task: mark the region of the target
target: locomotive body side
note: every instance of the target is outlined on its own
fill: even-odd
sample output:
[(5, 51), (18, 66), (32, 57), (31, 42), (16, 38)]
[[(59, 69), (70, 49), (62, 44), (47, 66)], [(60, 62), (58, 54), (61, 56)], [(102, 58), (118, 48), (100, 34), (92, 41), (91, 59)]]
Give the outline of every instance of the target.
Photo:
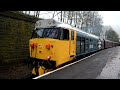
[(76, 47), (77, 47), (76, 50), (77, 50), (76, 54), (79, 55), (87, 54), (88, 53), (93, 52), (99, 49), (98, 47), (98, 43), (99, 39), (91, 37), (91, 36), (86, 35), (82, 33), (77, 32), (77, 37), (76, 42), (77, 40)]

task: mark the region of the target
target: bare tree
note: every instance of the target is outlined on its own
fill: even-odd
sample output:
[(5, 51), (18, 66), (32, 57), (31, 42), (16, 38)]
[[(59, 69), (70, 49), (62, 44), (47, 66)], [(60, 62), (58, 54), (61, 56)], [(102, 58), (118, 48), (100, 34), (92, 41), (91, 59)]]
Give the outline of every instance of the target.
[[(50, 18), (54, 18), (57, 17), (58, 19), (58, 21), (64, 22), (79, 28), (89, 33), (91, 33), (99, 36), (102, 31), (102, 19), (98, 13), (98, 11), (47, 11), (43, 13), (40, 13), (40, 11), (34, 11), (34, 16), (39, 18), (41, 16), (48, 15), (52, 14), (52, 17)], [(30, 14), (30, 11), (28, 11), (28, 14)], [(26, 11), (25, 13), (27, 13)]]
[(119, 42), (119, 36), (111, 26), (108, 26), (107, 29), (108, 29), (105, 33), (107, 37), (106, 39), (117, 42)]
[(53, 19), (55, 16), (55, 12), (54, 10), (52, 17)]
[(30, 16), (30, 11), (28, 13)]
[(63, 16), (62, 17), (63, 13), (62, 15), (63, 11), (61, 11), (61, 21), (62, 23), (62, 18)]

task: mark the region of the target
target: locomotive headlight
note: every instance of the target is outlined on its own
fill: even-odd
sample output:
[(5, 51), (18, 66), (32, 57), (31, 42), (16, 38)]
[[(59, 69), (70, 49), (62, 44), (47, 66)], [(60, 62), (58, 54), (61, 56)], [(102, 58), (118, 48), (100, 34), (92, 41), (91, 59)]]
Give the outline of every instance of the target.
[(51, 56), (48, 56), (47, 59), (50, 60), (51, 58)]
[(53, 23), (50, 21), (48, 21), (49, 26), (51, 24)]
[(55, 20), (49, 20), (48, 23), (50, 25), (55, 25)]
[(39, 48), (43, 48), (42, 47), (39, 43)]
[(53, 20), (53, 24), (55, 24), (55, 20)]
[(41, 24), (41, 22), (39, 22), (35, 24), (37, 25), (35, 26), (40, 26)]

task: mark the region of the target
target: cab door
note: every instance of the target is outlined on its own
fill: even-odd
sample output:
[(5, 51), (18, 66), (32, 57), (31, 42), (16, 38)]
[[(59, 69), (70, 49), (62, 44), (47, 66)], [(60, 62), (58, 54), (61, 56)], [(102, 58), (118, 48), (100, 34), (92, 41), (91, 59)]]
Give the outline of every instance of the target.
[(75, 57), (76, 49), (76, 31), (70, 30), (69, 33), (70, 38), (69, 36), (70, 48), (70, 50), (69, 55), (70, 53), (70, 58), (74, 58)]

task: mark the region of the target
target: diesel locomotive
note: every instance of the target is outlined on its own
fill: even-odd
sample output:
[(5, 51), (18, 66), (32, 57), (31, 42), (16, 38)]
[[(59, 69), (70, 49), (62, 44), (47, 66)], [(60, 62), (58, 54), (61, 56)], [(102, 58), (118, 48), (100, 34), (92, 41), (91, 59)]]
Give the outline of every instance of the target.
[(97, 51), (112, 47), (117, 46), (118, 44), (117, 42), (113, 42), (99, 37), (85, 32), (77, 28), (67, 24), (57, 21), (53, 19), (45, 19), (43, 20), (38, 20), (35, 25), (35, 29), (33, 31), (31, 39), (29, 41), (30, 60), (32, 63), (33, 68), (32, 69), (32, 74), (38, 76), (55, 69), (59, 67), (63, 64), (70, 61), (80, 59), (77, 57), (79, 57), (86, 54)]

